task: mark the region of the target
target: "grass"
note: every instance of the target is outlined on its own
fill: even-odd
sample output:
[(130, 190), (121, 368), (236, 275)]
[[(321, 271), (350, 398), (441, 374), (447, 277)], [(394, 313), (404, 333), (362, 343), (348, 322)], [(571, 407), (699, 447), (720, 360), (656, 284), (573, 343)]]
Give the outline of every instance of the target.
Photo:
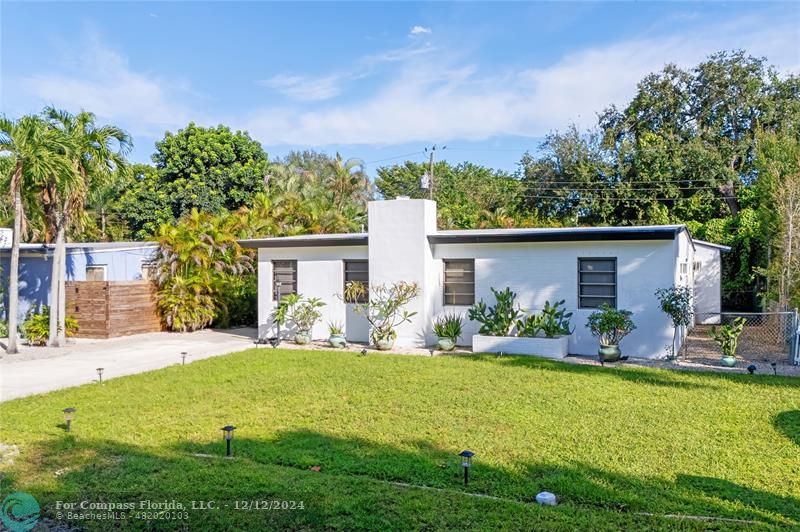
[[(686, 373), (628, 367), (602, 368), (519, 357), (422, 357), (259, 349), (0, 404), (0, 442), (17, 445), (21, 453), (12, 464), (2, 465), (1, 495), (20, 489), (34, 494), (48, 518), (58, 519), (58, 502), (178, 501), (186, 507), (187, 519), (140, 520), (130, 511), (122, 528), (207, 530), (272, 528), (387, 529), (534, 529), (695, 529), (800, 527), (800, 381), (785, 377)], [(303, 509), (279, 510), (236, 509), (236, 501), (302, 501)], [(469, 486), (464, 488), (457, 453), (466, 447), (477, 452)], [(234, 460), (219, 458), (225, 451), (220, 426), (235, 424)], [(542, 489), (557, 493), (561, 504), (553, 509), (530, 503)], [(63, 431), (61, 409), (78, 407), (71, 434)], [(71, 520), (70, 525), (105, 530), (109, 522)], [(191, 501), (216, 501), (216, 510), (191, 509)], [(717, 518), (709, 522), (675, 517), (688, 515)]]

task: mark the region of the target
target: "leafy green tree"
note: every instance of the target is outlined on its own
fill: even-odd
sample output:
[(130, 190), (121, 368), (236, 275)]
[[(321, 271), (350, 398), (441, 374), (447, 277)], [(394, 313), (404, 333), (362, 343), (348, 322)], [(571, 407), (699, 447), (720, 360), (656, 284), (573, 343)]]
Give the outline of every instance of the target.
[(127, 169), (126, 155), (132, 147), (131, 137), (120, 128), (111, 125), (97, 126), (95, 114), (83, 111), (75, 115), (68, 112), (50, 107), (42, 112), (49, 125), (68, 140), (70, 148), (65, 155), (70, 159), (71, 169), (49, 175), (42, 195), (42, 202), (48, 227), (51, 234), (55, 234), (55, 249), (52, 264), (51, 283), (50, 346), (64, 346), (66, 339), (65, 273), (66, 267), (66, 234), (69, 227), (81, 219), (89, 194), (108, 187), (114, 175)]
[[(443, 160), (434, 165), (434, 199), (438, 204), (439, 226), (443, 228), (510, 227), (521, 225), (533, 225), (541, 223), (535, 213), (523, 210), (522, 184), (517, 179), (503, 172), (466, 162), (453, 166)], [(430, 170), (427, 164), (410, 161), (399, 164), (378, 168), (375, 183), (376, 189), (382, 197), (390, 199), (400, 196), (415, 198), (428, 198), (429, 190), (421, 188), (421, 177)]]
[(269, 164), (267, 156), (260, 144), (244, 132), (232, 132), (228, 127), (221, 125), (207, 129), (191, 123), (175, 134), (167, 132), (163, 140), (156, 142), (156, 152), (152, 158), (158, 172), (158, 189), (164, 191), (168, 197), (173, 216), (177, 218), (195, 208), (207, 212), (218, 212), (222, 209), (234, 210), (248, 203), (256, 192), (264, 190), (264, 178)]
[(155, 235), (162, 224), (175, 222), (176, 218), (173, 212), (171, 199), (169, 195), (169, 187), (164, 187), (160, 182), (157, 169), (152, 166), (144, 164), (136, 164), (131, 166), (131, 184), (118, 200), (115, 209), (115, 215), (125, 223), (132, 236), (138, 240), (145, 240), (151, 238)]
[(14, 211), (14, 218), (11, 257), (10, 258), (8, 294), (9, 304), (7, 311), (9, 336), (6, 352), (10, 354), (18, 353), (17, 336), (17, 327), (20, 238), (25, 229), (25, 198), (34, 201), (32, 197), (41, 189), (43, 184), (50, 176), (65, 174), (73, 170), (71, 162), (66, 156), (70, 148), (68, 140), (61, 132), (53, 128), (39, 116), (27, 115), (15, 121), (0, 116), (0, 153), (9, 155), (13, 161), (9, 183)]

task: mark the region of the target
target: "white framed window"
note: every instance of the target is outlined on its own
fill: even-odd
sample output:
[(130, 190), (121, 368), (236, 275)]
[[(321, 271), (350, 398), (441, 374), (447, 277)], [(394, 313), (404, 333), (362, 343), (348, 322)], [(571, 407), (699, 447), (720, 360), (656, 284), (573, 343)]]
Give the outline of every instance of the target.
[(86, 281), (107, 281), (107, 265), (87, 265), (85, 269), (85, 277)]
[(617, 258), (601, 257), (599, 258), (578, 258), (578, 284), (579, 308), (591, 309), (600, 307), (604, 302), (615, 309), (617, 305)]
[(443, 259), (444, 271), (444, 280), (443, 301), (444, 305), (467, 306), (474, 304), (475, 300), (475, 266), (474, 259)]

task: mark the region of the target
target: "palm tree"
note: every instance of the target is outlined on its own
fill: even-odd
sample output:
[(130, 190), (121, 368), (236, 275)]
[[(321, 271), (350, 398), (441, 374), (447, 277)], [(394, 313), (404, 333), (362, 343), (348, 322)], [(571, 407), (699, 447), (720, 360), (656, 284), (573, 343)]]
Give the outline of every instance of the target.
[(74, 148), (69, 154), (72, 164), (70, 171), (52, 176), (42, 200), (50, 227), (55, 234), (55, 249), (51, 282), (51, 306), (50, 323), (50, 346), (62, 346), (66, 340), (65, 317), (65, 242), (67, 229), (81, 217), (89, 194), (109, 184), (117, 172), (125, 172), (128, 167), (125, 157), (133, 145), (129, 134), (117, 127), (109, 125), (98, 127), (94, 113), (82, 111), (76, 115), (47, 106), (43, 114), (52, 127), (61, 132), (69, 139)]
[(326, 165), (326, 185), (331, 189), (333, 196), (333, 204), (338, 210), (342, 210), (349, 203), (366, 204), (370, 196), (370, 183), (364, 169), (364, 162), (356, 158), (345, 159), (337, 152), (335, 158), (329, 159)]
[(9, 303), (7, 311), (9, 338), (6, 352), (10, 354), (18, 353), (17, 340), (18, 285), (19, 277), (19, 255), (21, 234), (26, 230), (26, 223), (23, 197), (29, 195), (30, 191), (39, 188), (49, 176), (70, 171), (69, 161), (64, 155), (69, 149), (68, 141), (58, 132), (49, 127), (40, 117), (29, 115), (15, 121), (4, 117), (0, 117), (0, 153), (9, 155), (14, 161), (9, 187), (14, 207), (14, 222), (9, 273)]

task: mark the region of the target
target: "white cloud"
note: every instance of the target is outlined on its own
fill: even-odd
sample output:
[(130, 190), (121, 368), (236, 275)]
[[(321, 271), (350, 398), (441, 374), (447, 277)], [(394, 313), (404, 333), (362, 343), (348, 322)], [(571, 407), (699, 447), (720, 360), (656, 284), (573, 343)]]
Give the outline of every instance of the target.
[(347, 104), (331, 103), (320, 108), (268, 107), (256, 110), (245, 119), (243, 126), (266, 144), (324, 145), (329, 144), (360, 144), (379, 145), (454, 139), (480, 140), (499, 135), (541, 136), (553, 129), (564, 129), (571, 120), (586, 128), (594, 123), (596, 114), (610, 104), (625, 105), (636, 91), (636, 85), (646, 74), (659, 70), (669, 61), (690, 68), (711, 54), (722, 49), (743, 48), (755, 56), (764, 55), (781, 69), (797, 72), (800, 58), (797, 48), (798, 29), (790, 24), (753, 24), (746, 21), (736, 21), (701, 33), (635, 39), (589, 48), (566, 55), (549, 66), (534, 69), (488, 70), (454, 59), (446, 53), (428, 54), (419, 57), (407, 54), (400, 59), (390, 75), (374, 93)]
[(412, 35), (428, 34), (432, 33), (432, 32), (431, 28), (422, 26), (420, 25), (416, 25), (411, 28), (409, 34)]
[(111, 121), (127, 129), (134, 135), (153, 137), (162, 135), (166, 129), (172, 129), (184, 126), (191, 120), (201, 121), (205, 114), (197, 112), (184, 102), (195, 96), (186, 82), (175, 80), (166, 80), (150, 74), (132, 69), (125, 57), (106, 47), (95, 39), (90, 39), (88, 45), (64, 73), (50, 72), (23, 77), (18, 85), (25, 94), (17, 97), (23, 99), (33, 97), (45, 103), (73, 110), (78, 109), (90, 110), (103, 120)]
[(312, 77), (300, 76), (285, 74), (278, 74), (268, 79), (259, 81), (260, 85), (276, 90), (294, 99), (302, 101), (317, 101), (329, 99), (338, 95), (341, 91), (341, 84), (343, 81), (343, 76), (339, 75), (330, 75), (316, 78)]

